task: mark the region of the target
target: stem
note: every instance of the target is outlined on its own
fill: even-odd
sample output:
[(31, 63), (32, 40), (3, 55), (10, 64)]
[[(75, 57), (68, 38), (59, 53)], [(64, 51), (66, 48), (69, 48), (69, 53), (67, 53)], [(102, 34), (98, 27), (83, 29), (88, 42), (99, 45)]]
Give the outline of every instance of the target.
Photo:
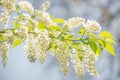
[[(85, 34), (85, 32), (79, 40), (73, 39), (69, 40), (71, 39), (66, 39), (64, 40), (71, 41), (82, 41), (83, 38)], [(62, 34), (64, 33), (64, 28), (63, 30), (59, 35), (58, 37), (50, 36), (48, 37), (53, 38), (59, 39)], [(6, 31), (7, 30), (13, 30), (11, 29), (6, 29), (6, 30), (0, 31), (0, 33), (5, 33)], [(36, 33), (34, 32), (29, 32), (27, 33), (34, 34), (36, 35)]]
[[(70, 41), (82, 41), (82, 39), (77, 40), (73, 39), (72, 40), (68, 39), (64, 39)], [(54, 38), (59, 39), (59, 37), (49, 36), (50, 38)]]
[(63, 29), (62, 31), (59, 35), (58, 37), (59, 39), (61, 35), (62, 35), (64, 31)]

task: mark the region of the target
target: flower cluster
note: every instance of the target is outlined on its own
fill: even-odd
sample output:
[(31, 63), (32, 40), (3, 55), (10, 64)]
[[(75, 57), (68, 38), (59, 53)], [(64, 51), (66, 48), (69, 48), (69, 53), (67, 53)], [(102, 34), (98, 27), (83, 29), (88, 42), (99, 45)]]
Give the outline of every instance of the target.
[(85, 48), (84, 51), (84, 60), (85, 66), (88, 71), (89, 72), (93, 75), (97, 77), (99, 76), (99, 74), (95, 67), (95, 62), (97, 61), (98, 55), (94, 53), (90, 47), (90, 46), (85, 45), (84, 48)]
[(65, 22), (63, 25), (63, 27), (69, 29), (73, 29), (81, 25), (85, 22), (84, 18), (76, 17), (77, 18), (73, 18), (69, 19), (66, 21)]
[(47, 2), (42, 5), (42, 10), (44, 10), (44, 11), (48, 9), (50, 7), (51, 3), (49, 1), (45, 1)]
[(23, 26), (22, 25), (19, 29), (18, 34), (19, 37), (25, 39), (28, 33), (28, 31), (27, 27)]
[(33, 13), (34, 12), (34, 8), (33, 7), (29, 2), (25, 1), (21, 1), (16, 4), (23, 10), (29, 13)]
[(5, 42), (3, 43), (1, 43), (0, 46), (0, 54), (2, 58), (2, 62), (4, 69), (7, 65), (8, 59), (8, 49), (9, 47), (7, 43)]
[(27, 39), (25, 40), (25, 44), (24, 49), (28, 54), (28, 58), (30, 62), (35, 62), (36, 58), (37, 59), (41, 62), (39, 63), (44, 63), (44, 62), (46, 59), (48, 46), (49, 46), (50, 39), (49, 38), (48, 33), (45, 29), (45, 31), (40, 31), (36, 32), (37, 34), (37, 36), (35, 36), (35, 35), (31, 33), (27, 35)]
[(31, 62), (35, 62), (36, 60), (36, 52), (35, 41), (36, 41), (33, 34), (28, 34), (26, 40), (25, 39), (25, 44), (24, 49), (27, 54), (28, 60)]
[(43, 22), (48, 25), (52, 24), (52, 21), (50, 17), (49, 13), (46, 12), (41, 10), (35, 10), (36, 18), (35, 16), (36, 21), (41, 22)]
[(79, 55), (80, 54), (76, 52), (75, 54), (72, 50), (73, 53), (71, 53), (71, 61), (73, 64), (75, 72), (76, 72), (80, 79), (84, 78), (83, 77), (84, 71), (84, 64), (82, 60), (80, 60)]
[(46, 59), (48, 46), (49, 46), (50, 39), (48, 35), (48, 33), (45, 29), (45, 31), (42, 32), (42, 31), (39, 32), (37, 37), (36, 38), (36, 46), (37, 50), (36, 51), (38, 52), (36, 52), (38, 60), (41, 62), (39, 63), (44, 63), (44, 62)]
[(15, 38), (15, 37), (12, 32), (13, 31), (9, 30), (5, 32), (3, 36), (7, 43), (13, 44), (12, 43), (14, 42)]
[(99, 23), (93, 20), (88, 20), (86, 24), (85, 25), (86, 30), (89, 32), (100, 32), (101, 28)]
[(5, 11), (1, 13), (0, 16), (0, 25), (4, 27), (1, 28), (6, 28), (8, 26), (9, 18), (9, 13), (6, 11)]
[(65, 76), (69, 71), (69, 65), (68, 61), (69, 55), (67, 48), (66, 48), (64, 43), (63, 42), (59, 42), (58, 40), (57, 46), (58, 44), (58, 49), (56, 51), (56, 56), (60, 64), (61, 71), (65, 72), (64, 73)]
[(10, 16), (10, 15), (15, 9), (15, 4), (17, 0), (0, 0), (0, 6), (4, 7), (3, 8), (3, 11), (0, 15), (0, 25), (1, 25), (3, 29), (7, 27), (8, 25), (9, 20)]
[(15, 4), (16, 0), (4, 0), (3, 3), (4, 8), (10, 13), (14, 11), (15, 9)]

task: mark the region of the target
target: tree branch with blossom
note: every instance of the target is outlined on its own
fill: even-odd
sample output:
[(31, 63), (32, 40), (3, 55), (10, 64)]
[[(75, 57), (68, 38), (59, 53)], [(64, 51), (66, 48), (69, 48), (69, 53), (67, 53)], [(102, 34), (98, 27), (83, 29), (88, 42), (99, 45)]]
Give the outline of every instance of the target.
[[(115, 41), (111, 33), (107, 31), (104, 31), (100, 32), (101, 28), (99, 23), (98, 22), (93, 20), (89, 20), (85, 21), (85, 19), (80, 17), (76, 17), (65, 20), (61, 18), (55, 18), (49, 14), (46, 10), (49, 8), (50, 4), (51, 3), (47, 1), (45, 4), (43, 4), (40, 10), (34, 9), (32, 5), (28, 2), (27, 1), (7, 0), (0, 0), (0, 7), (3, 7), (3, 11), (0, 15), (0, 26), (2, 26), (0, 30), (0, 54), (2, 58), (2, 63), (4, 68), (6, 68), (8, 60), (8, 54), (9, 46), (10, 44), (14, 48), (18, 46), (23, 42), (24, 44), (23, 49), (26, 53), (27, 57), (30, 62), (34, 62), (38, 59), (40, 63), (44, 63), (45, 62), (48, 51), (50, 51), (50, 54), (56, 57), (59, 62), (59, 65), (62, 72), (63, 70), (64, 76), (65, 74), (66, 76), (69, 71), (69, 59), (73, 64), (74, 69), (77, 74), (78, 74), (79, 78), (83, 78), (84, 70), (85, 67), (89, 73), (94, 76), (99, 76), (99, 74), (95, 66), (95, 63), (102, 52), (104, 48), (105, 49), (111, 54), (114, 56), (116, 55), (114, 49), (113, 44), (115, 44)], [(8, 22), (10, 22), (11, 28), (7, 27), (9, 26)], [(77, 28), (76, 32), (71, 31)], [(9, 19), (12, 18), (12, 20)]]

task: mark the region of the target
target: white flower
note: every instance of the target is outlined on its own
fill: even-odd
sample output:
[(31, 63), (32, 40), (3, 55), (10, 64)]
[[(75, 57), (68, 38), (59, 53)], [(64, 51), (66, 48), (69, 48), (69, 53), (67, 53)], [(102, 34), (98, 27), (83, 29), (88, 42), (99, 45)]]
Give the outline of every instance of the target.
[[(95, 66), (95, 62), (96, 62), (98, 58), (97, 54), (94, 53), (90, 47), (91, 46), (87, 46), (86, 44), (86, 49), (83, 51), (85, 51), (84, 54), (84, 60), (85, 66), (87, 70), (87, 71), (91, 73), (91, 75), (93, 75), (97, 77), (99, 76), (99, 74)], [(84, 45), (84, 47), (85, 47), (85, 46)]]
[(89, 32), (100, 32), (101, 28), (99, 23), (93, 20), (88, 20), (86, 24), (85, 25), (86, 30)]
[(44, 62), (46, 59), (48, 46), (49, 46), (50, 39), (48, 35), (48, 31), (44, 30), (43, 32), (41, 31), (39, 31), (38, 36), (36, 38), (36, 44), (35, 42), (36, 46), (36, 49), (37, 57), (40, 62), (40, 63), (44, 63)]
[(3, 27), (3, 28), (7, 28), (9, 20), (9, 16), (10, 17), (8, 12), (6, 11), (5, 11), (1, 13), (0, 16), (0, 25), (4, 26)]
[(29, 2), (25, 1), (19, 1), (18, 4), (19, 7), (23, 10), (29, 13), (33, 13), (34, 12), (34, 8), (33, 7)]
[(69, 54), (67, 48), (66, 48), (64, 43), (59, 41), (57, 41), (58, 48), (57, 48), (56, 52), (56, 56), (59, 62), (61, 70), (62, 71), (64, 72), (64, 76), (65, 74), (66, 76), (69, 71), (69, 61), (68, 63)]
[(7, 11), (10, 15), (15, 9), (15, 4), (16, 0), (0, 0), (0, 5), (4, 6), (3, 7), (3, 9), (7, 10)]
[(12, 31), (10, 30), (6, 31), (3, 35), (3, 36), (5, 40), (6, 41), (11, 44), (14, 42), (15, 38)]
[(50, 7), (51, 3), (48, 1), (46, 1), (42, 6), (42, 10), (44, 10), (44, 11), (48, 9)]
[(28, 60), (31, 62), (35, 62), (36, 60), (36, 44), (35, 46), (36, 39), (35, 39), (33, 34), (28, 34), (26, 40), (25, 39), (25, 44), (23, 48), (24, 50), (27, 54)]
[(76, 17), (77, 18), (73, 18), (69, 19), (66, 21), (65, 22), (63, 25), (64, 28), (69, 29), (70, 29), (70, 30), (75, 28), (81, 25), (85, 22), (85, 19), (84, 18)]
[(35, 10), (36, 16), (36, 20), (39, 22), (43, 22), (48, 25), (52, 24), (52, 21), (50, 17), (49, 13), (46, 12), (41, 10)]
[(19, 36), (20, 37), (23, 39), (25, 39), (27, 36), (28, 32), (28, 28), (26, 26), (22, 26), (18, 29), (18, 33), (17, 33)]
[(71, 62), (73, 63), (74, 69), (76, 73), (79, 77), (81, 80), (83, 78), (84, 70), (84, 65), (83, 61), (81, 61), (78, 55), (79, 55), (78, 52), (74, 53), (75, 52), (71, 53), (70, 58), (71, 56)]
[(5, 42), (3, 43), (1, 43), (0, 46), (0, 54), (2, 58), (2, 63), (4, 68), (6, 68), (8, 60), (8, 49), (9, 47), (7, 43)]

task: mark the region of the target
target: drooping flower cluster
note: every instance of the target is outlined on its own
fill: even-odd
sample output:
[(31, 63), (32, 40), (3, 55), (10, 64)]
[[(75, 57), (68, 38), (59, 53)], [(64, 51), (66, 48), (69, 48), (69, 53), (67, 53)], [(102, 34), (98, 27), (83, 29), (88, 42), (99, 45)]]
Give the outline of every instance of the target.
[(4, 69), (7, 65), (8, 59), (8, 49), (9, 47), (7, 43), (5, 41), (4, 43), (0, 43), (0, 55), (2, 58), (2, 62)]
[(36, 42), (35, 38), (33, 34), (28, 34), (26, 40), (25, 39), (25, 44), (24, 49), (27, 54), (28, 60), (31, 62), (35, 62), (36, 60), (36, 49), (35, 45), (36, 47), (35, 42)]
[(38, 60), (41, 62), (39, 63), (44, 63), (44, 62), (46, 59), (48, 46), (49, 46), (50, 39), (48, 35), (48, 33), (45, 29), (45, 31), (42, 32), (42, 31), (39, 32), (37, 37), (36, 38), (36, 44), (35, 42), (36, 46), (37, 50), (36, 51), (38, 52), (36, 52)]
[(97, 77), (99, 76), (99, 74), (95, 66), (95, 62), (97, 61), (98, 57), (98, 55), (94, 53), (90, 47), (91, 46), (86, 45), (82, 46), (84, 47), (84, 60), (85, 66), (89, 73), (90, 71), (91, 75), (93, 75)]
[(3, 29), (7, 27), (8, 26), (9, 18), (9, 13), (7, 11), (3, 11), (0, 15), (0, 25), (1, 25)]
[(15, 5), (17, 4), (15, 4), (17, 0), (0, 0), (0, 6), (4, 7), (3, 8), (2, 13), (0, 15), (0, 26), (2, 26), (2, 30), (3, 29), (7, 28), (10, 16), (10, 15), (15, 9)]
[(81, 80), (82, 78), (83, 80), (84, 68), (84, 64), (82, 60), (80, 60), (79, 55), (79, 53), (77, 52), (74, 53), (72, 50), (73, 53), (71, 53), (71, 61), (73, 64), (74, 69), (77, 74)]
[(49, 46), (50, 39), (49, 38), (48, 33), (45, 29), (45, 31), (42, 32), (42, 31), (35, 32), (37, 33), (37, 36), (31, 33), (28, 35), (27, 34), (27, 39), (25, 40), (25, 44), (24, 49), (28, 54), (28, 58), (30, 62), (35, 62), (37, 58), (40, 62), (40, 63), (44, 63), (44, 62), (46, 59), (48, 46)]
[(66, 45), (62, 42), (59, 42), (58, 40), (57, 46), (58, 44), (58, 49), (56, 51), (56, 56), (58, 60), (60, 65), (61, 71), (63, 71), (64, 75), (68, 75), (67, 74), (69, 71), (69, 61), (68, 63), (69, 54), (67, 49), (68, 48), (64, 46)]

